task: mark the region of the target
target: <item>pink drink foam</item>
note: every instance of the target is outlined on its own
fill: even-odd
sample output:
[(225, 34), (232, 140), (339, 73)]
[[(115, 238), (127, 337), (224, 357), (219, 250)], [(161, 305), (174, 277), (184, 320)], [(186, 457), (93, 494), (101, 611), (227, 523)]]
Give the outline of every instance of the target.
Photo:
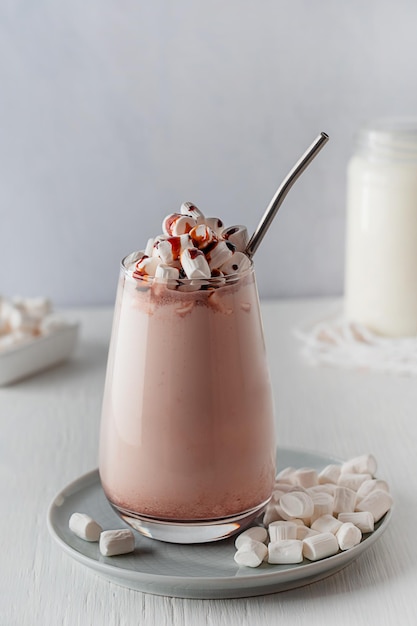
[(235, 283), (210, 291), (181, 292), (156, 281), (145, 289), (135, 289), (141, 282), (122, 273), (116, 304), (112, 343), (110, 350), (103, 408), (100, 450), (100, 472), (103, 488), (109, 500), (118, 507), (144, 515), (173, 520), (213, 519), (234, 515), (257, 506), (270, 498), (275, 474), (275, 450), (272, 400), (254, 274), (249, 271)]

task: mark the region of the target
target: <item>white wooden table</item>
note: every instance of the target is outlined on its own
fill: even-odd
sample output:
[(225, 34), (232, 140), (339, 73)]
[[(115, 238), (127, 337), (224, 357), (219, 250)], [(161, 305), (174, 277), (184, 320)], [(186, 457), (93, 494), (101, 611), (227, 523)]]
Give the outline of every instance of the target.
[(327, 312), (335, 304), (327, 299), (263, 302), (264, 325), (275, 395), (278, 440), (280, 445), (303, 448), (344, 458), (371, 451), (379, 462), (379, 475), (389, 481), (395, 501), (394, 515), (386, 533), (365, 554), (339, 573), (311, 585), (277, 594), (236, 600), (187, 600), (150, 595), (117, 586), (99, 577), (63, 553), (50, 537), (46, 525), (46, 512), (51, 499), (68, 483), (97, 465), (97, 447), (101, 402), (112, 313), (110, 309), (75, 310), (70, 315), (82, 322), (81, 341), (72, 360), (54, 369), (20, 383), (0, 390), (0, 549), (0, 626), (49, 625), (147, 625), (194, 626), (201, 623), (216, 626), (236, 624), (254, 626), (335, 624), (348, 626), (397, 624), (403, 626), (417, 624), (417, 394), (417, 379), (328, 368), (312, 368), (300, 357), (300, 346), (290, 331), (298, 324)]

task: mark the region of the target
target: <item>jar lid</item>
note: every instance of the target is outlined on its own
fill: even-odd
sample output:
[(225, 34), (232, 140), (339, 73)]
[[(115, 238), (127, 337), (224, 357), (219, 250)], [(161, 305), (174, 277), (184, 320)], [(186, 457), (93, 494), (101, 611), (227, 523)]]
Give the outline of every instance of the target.
[(417, 118), (384, 118), (372, 121), (360, 129), (356, 137), (356, 144), (358, 152), (370, 158), (381, 160), (391, 160), (412, 161), (417, 160)]

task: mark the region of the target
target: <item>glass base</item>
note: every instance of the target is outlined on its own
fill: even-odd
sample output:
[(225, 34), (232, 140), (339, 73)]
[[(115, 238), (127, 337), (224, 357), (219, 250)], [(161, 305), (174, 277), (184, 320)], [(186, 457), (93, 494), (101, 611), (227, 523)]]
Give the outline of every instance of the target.
[(218, 541), (229, 537), (242, 531), (250, 525), (256, 518), (260, 516), (269, 500), (269, 499), (256, 507), (234, 516), (219, 519), (195, 521), (161, 520), (152, 517), (144, 516), (109, 503), (120, 517), (134, 529), (149, 538), (171, 543), (186, 544), (201, 543)]

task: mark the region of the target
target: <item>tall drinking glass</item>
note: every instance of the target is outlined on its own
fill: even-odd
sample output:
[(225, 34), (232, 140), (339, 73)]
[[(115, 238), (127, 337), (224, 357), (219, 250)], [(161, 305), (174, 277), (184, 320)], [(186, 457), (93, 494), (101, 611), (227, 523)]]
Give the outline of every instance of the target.
[(247, 271), (220, 279), (169, 281), (153, 278), (134, 278), (128, 273), (126, 259), (122, 261), (109, 354), (102, 413), (99, 468), (102, 485), (107, 498), (117, 513), (134, 528), (149, 537), (175, 543), (192, 543), (218, 540), (233, 534), (248, 525), (260, 514), (271, 496), (275, 474), (275, 446), (272, 398), (254, 270), (252, 265)]

